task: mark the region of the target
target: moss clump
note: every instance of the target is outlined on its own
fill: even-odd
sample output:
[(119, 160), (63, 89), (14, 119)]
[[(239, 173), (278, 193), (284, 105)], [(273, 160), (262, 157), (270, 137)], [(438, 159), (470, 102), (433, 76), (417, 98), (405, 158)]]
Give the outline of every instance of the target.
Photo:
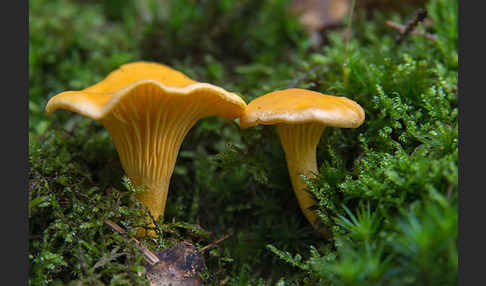
[(85, 283), (96, 283), (102, 281), (118, 281), (127, 284), (144, 282), (136, 273), (143, 269), (139, 255), (133, 246), (126, 242), (112, 231), (103, 226), (105, 219), (121, 220), (128, 225), (140, 223), (143, 219), (143, 213), (128, 206), (140, 204), (135, 200), (134, 192), (116, 192), (106, 193), (94, 174), (102, 171), (99, 166), (92, 166), (84, 155), (85, 148), (92, 147), (91, 143), (84, 143), (85, 134), (69, 134), (65, 132), (50, 132), (44, 137), (29, 137), (29, 159), (30, 165), (29, 186), (29, 258), (31, 262), (29, 281), (30, 285), (49, 285), (54, 281), (63, 281), (79, 280)]

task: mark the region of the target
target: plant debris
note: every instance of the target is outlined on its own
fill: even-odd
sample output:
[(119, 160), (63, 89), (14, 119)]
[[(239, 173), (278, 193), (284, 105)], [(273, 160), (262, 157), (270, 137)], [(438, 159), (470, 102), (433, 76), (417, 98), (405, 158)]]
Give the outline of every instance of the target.
[(146, 276), (149, 280), (151, 286), (195, 286), (202, 285), (202, 280), (199, 275), (204, 267), (204, 257), (195, 247), (191, 242), (186, 240), (181, 242), (166, 250), (160, 251), (156, 251), (155, 253), (159, 259), (159, 262), (153, 265), (148, 266)]

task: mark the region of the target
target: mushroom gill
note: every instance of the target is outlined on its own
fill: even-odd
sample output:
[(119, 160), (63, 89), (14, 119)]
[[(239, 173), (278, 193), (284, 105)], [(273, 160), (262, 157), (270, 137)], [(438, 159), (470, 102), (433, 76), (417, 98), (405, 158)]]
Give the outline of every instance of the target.
[(238, 95), (228, 92), (221, 88), (210, 84), (195, 82), (181, 73), (163, 65), (144, 62), (138, 62), (125, 65), (110, 74), (106, 79), (95, 85), (81, 91), (70, 91), (61, 93), (50, 99), (45, 110), (50, 113), (59, 108), (67, 109), (98, 121), (106, 128), (113, 140), (125, 172), (136, 186), (143, 186), (147, 188), (138, 195), (138, 199), (146, 205), (155, 219), (164, 214), (170, 179), (174, 168), (180, 146), (184, 138), (193, 125), (201, 118), (215, 115), (232, 120), (240, 116), (244, 111), (246, 104)]

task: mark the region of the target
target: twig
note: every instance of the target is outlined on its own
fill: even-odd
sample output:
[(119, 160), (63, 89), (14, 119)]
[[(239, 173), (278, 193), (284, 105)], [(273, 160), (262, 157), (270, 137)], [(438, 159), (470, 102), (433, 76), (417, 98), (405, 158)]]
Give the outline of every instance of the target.
[(400, 44), (405, 37), (413, 31), (418, 24), (419, 23), (423, 21), (427, 16), (427, 12), (425, 9), (421, 8), (411, 20), (409, 20), (405, 26), (405, 28), (402, 33), (401, 31), (400, 33), (396, 39), (396, 44)]
[(225, 240), (231, 236), (231, 234), (227, 234), (225, 235), (221, 238), (201, 248), (200, 251), (201, 253), (217, 244)]
[(127, 234), (126, 233), (126, 231), (118, 225), (112, 221), (107, 219), (107, 220), (104, 221), (105, 223), (106, 224), (112, 228), (114, 230), (123, 235)]
[[(132, 237), (129, 237), (129, 241), (135, 244), (144, 255), (144, 260), (151, 265), (154, 265), (160, 261), (159, 259), (153, 252), (148, 249), (143, 245), (136, 239)], [(118, 225), (112, 221), (107, 219), (104, 222), (113, 229), (123, 235), (127, 234), (125, 230)]]
[[(405, 32), (407, 26), (390, 21), (386, 21), (385, 24), (390, 27), (399, 31), (401, 34)], [(415, 29), (409, 33), (416, 35), (423, 36), (432, 41), (437, 41), (437, 37), (436, 36), (429, 33), (424, 32), (419, 30), (415, 30)]]

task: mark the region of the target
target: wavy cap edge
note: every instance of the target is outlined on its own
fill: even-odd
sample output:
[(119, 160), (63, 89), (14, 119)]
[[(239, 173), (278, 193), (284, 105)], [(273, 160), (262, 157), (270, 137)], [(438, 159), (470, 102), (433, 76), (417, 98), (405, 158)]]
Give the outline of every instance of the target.
[(95, 93), (83, 90), (79, 91), (68, 91), (60, 93), (51, 98), (46, 106), (46, 112), (50, 114), (58, 109), (65, 109), (98, 121), (102, 119), (114, 109), (118, 103), (125, 97), (130, 95), (132, 90), (144, 84), (153, 84), (159, 87), (163, 92), (169, 96), (189, 96), (199, 92), (209, 91), (211, 95), (218, 96), (234, 106), (236, 112), (221, 112), (221, 116), (217, 111), (214, 115), (218, 115), (232, 120), (243, 115), (246, 105), (245, 101), (235, 93), (229, 92), (220, 87), (207, 83), (202, 83), (198, 82), (181, 87), (172, 87), (155, 80), (147, 79), (149, 80), (141, 80), (131, 84), (115, 92), (109, 93)]

